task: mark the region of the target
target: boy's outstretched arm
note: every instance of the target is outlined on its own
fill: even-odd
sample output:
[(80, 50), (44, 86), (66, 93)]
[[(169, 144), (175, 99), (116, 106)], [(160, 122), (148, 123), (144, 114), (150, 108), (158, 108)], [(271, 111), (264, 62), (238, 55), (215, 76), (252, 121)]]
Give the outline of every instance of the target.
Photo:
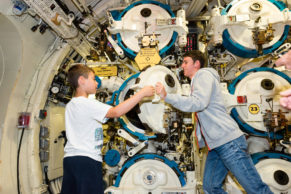
[(112, 118), (119, 117), (125, 114), (132, 109), (135, 105), (141, 101), (143, 97), (148, 97), (153, 96), (155, 92), (155, 88), (152, 86), (145, 86), (145, 87), (141, 89), (141, 90), (131, 97), (114, 107), (110, 108), (106, 115), (106, 118)]

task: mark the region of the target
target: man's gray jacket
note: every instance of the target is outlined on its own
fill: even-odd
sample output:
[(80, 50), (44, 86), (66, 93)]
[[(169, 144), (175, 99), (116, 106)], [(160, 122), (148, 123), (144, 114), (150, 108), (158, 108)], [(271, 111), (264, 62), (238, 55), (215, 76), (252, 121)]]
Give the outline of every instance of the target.
[(190, 96), (183, 96), (176, 94), (167, 94), (164, 102), (171, 104), (176, 108), (184, 112), (197, 112), (198, 117), (200, 125), (198, 124), (196, 133), (200, 147), (204, 147), (206, 142), (208, 149), (213, 149), (217, 147), (233, 140), (243, 135), (237, 124), (226, 111), (226, 109), (224, 105), (219, 83), (219, 76), (216, 70), (209, 68), (203, 68), (198, 70), (194, 76), (191, 81), (191, 86), (192, 90)]

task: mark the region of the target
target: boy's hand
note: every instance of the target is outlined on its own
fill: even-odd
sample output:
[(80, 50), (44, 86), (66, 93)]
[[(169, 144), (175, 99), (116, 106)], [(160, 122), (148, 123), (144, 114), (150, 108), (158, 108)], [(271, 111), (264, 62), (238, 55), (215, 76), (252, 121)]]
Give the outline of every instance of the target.
[(154, 95), (155, 93), (155, 88), (152, 86), (144, 86), (146, 87), (142, 88), (140, 92), (142, 93), (144, 97), (149, 97)]
[(163, 85), (161, 84), (163, 83), (157, 82), (156, 87), (156, 92), (162, 99), (166, 99), (165, 98), (167, 95), (167, 93)]
[(280, 105), (286, 108), (291, 110), (291, 89), (281, 92), (280, 91), (280, 95), (282, 96), (280, 99)]

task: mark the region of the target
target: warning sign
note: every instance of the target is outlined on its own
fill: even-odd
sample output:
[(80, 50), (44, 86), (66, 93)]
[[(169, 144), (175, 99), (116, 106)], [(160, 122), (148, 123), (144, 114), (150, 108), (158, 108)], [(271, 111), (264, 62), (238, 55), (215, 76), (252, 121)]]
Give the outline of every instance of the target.
[(258, 113), (260, 110), (259, 106), (256, 104), (252, 104), (250, 105), (249, 106), (249, 112), (252, 114), (258, 114)]
[(159, 63), (161, 59), (158, 52), (156, 48), (142, 48), (139, 52), (135, 58), (135, 60), (140, 70), (141, 70), (148, 66), (153, 66)]
[(98, 67), (93, 67), (92, 69), (94, 70), (95, 74), (96, 75), (100, 77), (116, 76), (117, 76), (117, 66), (102, 66)]

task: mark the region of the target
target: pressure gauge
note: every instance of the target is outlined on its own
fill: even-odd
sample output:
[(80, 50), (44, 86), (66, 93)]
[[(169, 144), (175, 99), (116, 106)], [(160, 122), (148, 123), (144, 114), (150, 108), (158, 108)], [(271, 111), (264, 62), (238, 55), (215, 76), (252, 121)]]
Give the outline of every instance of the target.
[(58, 93), (60, 91), (59, 87), (55, 86), (54, 85), (51, 89), (51, 92), (54, 94)]

